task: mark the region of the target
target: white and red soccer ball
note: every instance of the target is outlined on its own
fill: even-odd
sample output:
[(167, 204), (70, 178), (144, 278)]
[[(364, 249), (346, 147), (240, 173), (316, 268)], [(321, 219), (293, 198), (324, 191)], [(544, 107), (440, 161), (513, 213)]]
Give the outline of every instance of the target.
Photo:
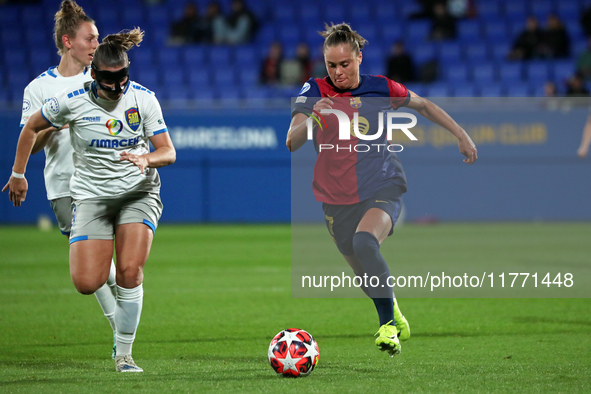
[(280, 332), (274, 337), (269, 346), (268, 353), (268, 358), (271, 366), (276, 373), (288, 377), (297, 377), (309, 375), (314, 369), (318, 361), (319, 353), (318, 345), (312, 336), (304, 330), (294, 328), (290, 328)]

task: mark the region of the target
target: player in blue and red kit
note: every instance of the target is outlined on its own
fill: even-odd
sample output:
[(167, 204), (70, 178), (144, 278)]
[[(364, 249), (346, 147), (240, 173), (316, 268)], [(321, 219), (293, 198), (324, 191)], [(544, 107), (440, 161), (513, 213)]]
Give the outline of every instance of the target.
[[(339, 250), (357, 276), (379, 277), (379, 286), (362, 288), (373, 301), (379, 316), (380, 326), (375, 343), (382, 350), (392, 355), (400, 353), (399, 339), (405, 340), (410, 337), (409, 325), (399, 309), (387, 280), (390, 275), (388, 266), (380, 252), (380, 244), (391, 234), (400, 212), (402, 195), (406, 190), (406, 178), (400, 161), (387, 139), (384, 112), (406, 107), (414, 110), (427, 119), (443, 127), (457, 137), (460, 152), (465, 156), (464, 163), (473, 164), (477, 158), (476, 147), (465, 131), (442, 109), (430, 101), (420, 97), (402, 85), (382, 76), (360, 75), (359, 68), (362, 61), (362, 49), (367, 41), (346, 24), (327, 26), (322, 34), (325, 39), (323, 50), (328, 76), (322, 79), (311, 79), (305, 83), (294, 105), (286, 145), (292, 153), (307, 141), (307, 119), (313, 115), (320, 125), (314, 129), (314, 143), (318, 154), (314, 170), (313, 189), (316, 199), (322, 202), (327, 226)], [(339, 132), (338, 114), (318, 115), (323, 110), (339, 110), (352, 120), (356, 111), (358, 130), (345, 137)], [(380, 136), (380, 116), (383, 128)]]

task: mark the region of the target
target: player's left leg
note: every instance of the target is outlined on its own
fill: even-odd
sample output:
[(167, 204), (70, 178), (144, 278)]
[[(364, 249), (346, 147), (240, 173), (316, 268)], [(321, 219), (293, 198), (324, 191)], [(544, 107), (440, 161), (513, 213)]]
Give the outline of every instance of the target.
[(380, 253), (380, 245), (386, 239), (392, 226), (392, 222), (390, 216), (384, 211), (378, 208), (371, 208), (365, 214), (357, 227), (356, 232), (353, 237), (353, 247), (356, 258), (360, 263), (364, 273), (369, 277), (375, 277), (379, 278), (379, 286), (368, 288), (369, 295), (376, 305), (381, 325), (387, 324), (389, 322), (394, 320), (394, 313), (391, 288), (388, 285), (387, 281), (390, 274), (389, 268), (385, 260)]
[(390, 275), (389, 267), (380, 252), (380, 246), (389, 234), (393, 226), (392, 217), (385, 211), (375, 207), (369, 209), (362, 218), (353, 237), (353, 245), (355, 256), (360, 263), (365, 273), (370, 277), (375, 277), (379, 279), (377, 287), (372, 287), (368, 289), (369, 294), (373, 301), (379, 316), (380, 328), (377, 334), (376, 344), (382, 351), (386, 351), (392, 355), (400, 353), (401, 348), (398, 338), (398, 330), (394, 324), (394, 303), (392, 290), (388, 282)]
[(149, 255), (153, 238), (153, 230), (144, 223), (128, 223), (119, 225), (116, 229), (115, 245), (117, 262), (117, 300), (115, 312), (116, 332), (116, 367), (118, 372), (142, 372), (143, 370), (136, 365), (131, 357), (133, 344), (140, 319), (143, 301), (143, 290), (142, 286), (143, 276), (143, 269)]
[[(393, 302), (394, 324), (398, 331), (398, 336), (400, 340), (405, 341), (410, 338), (410, 328), (409, 324), (407, 320), (401, 312), (395, 297), (393, 297)], [(356, 276), (362, 278), (364, 273), (363, 269), (359, 261), (355, 255), (343, 255), (343, 256), (353, 271)], [(368, 287), (361, 286), (361, 288), (367, 296), (371, 298)]]

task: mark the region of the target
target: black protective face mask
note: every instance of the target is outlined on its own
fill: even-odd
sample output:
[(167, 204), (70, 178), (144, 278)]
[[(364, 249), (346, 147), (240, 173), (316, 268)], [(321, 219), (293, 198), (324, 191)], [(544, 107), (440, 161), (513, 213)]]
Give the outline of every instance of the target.
[[(99, 70), (93, 62), (91, 66), (95, 74), (95, 79), (97, 88), (107, 91), (107, 92), (118, 93), (122, 92), (127, 86), (129, 83), (129, 71), (130, 63), (128, 66), (117, 71), (113, 71)], [(116, 85), (112, 88), (107, 86), (103, 84), (103, 81), (107, 81)], [(127, 82), (121, 87), (121, 83), (127, 78)]]

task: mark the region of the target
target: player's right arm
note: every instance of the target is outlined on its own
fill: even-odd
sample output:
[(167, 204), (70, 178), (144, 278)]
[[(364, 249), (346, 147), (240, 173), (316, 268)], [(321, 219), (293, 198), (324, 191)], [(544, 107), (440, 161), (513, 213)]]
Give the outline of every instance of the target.
[(306, 121), (308, 117), (307, 115), (301, 113), (297, 113), (292, 118), (289, 129), (287, 134), (286, 145), (290, 152), (294, 152), (304, 145), (306, 141), (307, 128), (306, 127)]
[[(39, 81), (35, 80), (25, 87), (23, 98), (23, 105), (21, 117), (21, 131), (28, 120), (44, 103), (43, 97), (45, 93), (41, 87)], [(51, 135), (56, 129), (51, 127), (38, 133), (31, 153), (35, 154), (42, 150), (47, 143), (48, 140)]]
[(589, 148), (591, 144), (591, 115), (589, 115), (589, 116), (586, 123), (584, 127), (583, 134), (580, 146), (579, 147), (577, 153), (580, 158), (585, 158), (587, 155)]
[[(324, 99), (316, 101), (318, 97), (321, 97), (321, 93), (315, 78), (311, 78), (305, 82), (296, 99), (292, 108), (292, 117), (286, 140), (286, 145), (290, 152), (294, 152), (303, 146), (307, 139), (307, 128), (306, 123), (308, 116), (312, 113), (311, 109), (318, 111), (322, 108), (332, 108), (321, 105)], [(309, 108), (313, 104), (313, 108)]]
[[(296, 113), (292, 118), (290, 126), (287, 135), (286, 145), (290, 152), (294, 152), (304, 145), (307, 139), (307, 129), (306, 122), (308, 118), (308, 115), (301, 113)], [(328, 98), (323, 98), (314, 105), (313, 109), (318, 112), (322, 109), (331, 109), (333, 102)]]
[(53, 126), (41, 131), (37, 133), (36, 138), (34, 144), (32, 148), (31, 154), (35, 154), (43, 150), (47, 143), (51, 135), (55, 132), (63, 129), (68, 127), (67, 125), (59, 129)]
[[(27, 165), (37, 134), (43, 130), (53, 127), (42, 115), (40, 109), (30, 117), (21, 131), (17, 146), (15, 159), (12, 171), (17, 174), (25, 174)], [(11, 175), (7, 184), (3, 187), (2, 192), (9, 190), (9, 198), (14, 206), (20, 206), (25, 200), (28, 187), (26, 178), (22, 177), (15, 177)]]

